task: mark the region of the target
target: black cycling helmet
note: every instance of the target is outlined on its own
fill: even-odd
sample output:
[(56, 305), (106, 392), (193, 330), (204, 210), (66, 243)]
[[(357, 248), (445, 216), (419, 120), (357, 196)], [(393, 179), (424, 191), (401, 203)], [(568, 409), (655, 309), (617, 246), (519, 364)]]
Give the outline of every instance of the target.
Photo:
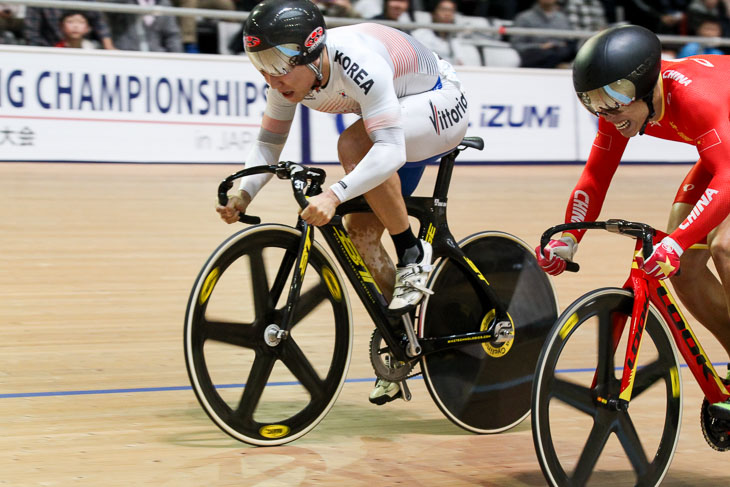
[(246, 54), (258, 70), (273, 76), (280, 76), (288, 73), (295, 65), (310, 65), (317, 75), (318, 71), (310, 64), (318, 58), (323, 48), (326, 36), (326, 28), (324, 19), (318, 7), (309, 0), (264, 0), (253, 8), (243, 25), (243, 38)]
[(649, 107), (650, 115), (647, 120), (654, 115), (652, 100), (654, 88), (657, 82), (661, 66), (661, 42), (655, 34), (645, 28), (634, 25), (624, 25), (605, 30), (592, 37), (581, 47), (576, 56), (573, 67), (573, 81), (575, 90), (583, 105), (594, 114), (611, 110), (638, 100), (644, 100)]

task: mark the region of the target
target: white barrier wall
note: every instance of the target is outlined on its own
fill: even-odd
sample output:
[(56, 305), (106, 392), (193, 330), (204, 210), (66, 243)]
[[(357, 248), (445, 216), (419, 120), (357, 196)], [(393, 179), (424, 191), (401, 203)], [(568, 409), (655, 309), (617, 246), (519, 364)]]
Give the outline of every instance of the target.
[[(242, 162), (256, 134), (265, 104), (265, 82), (244, 57), (164, 54), (9, 46), (0, 47), (0, 161), (189, 162)], [(580, 106), (572, 90), (569, 70), (458, 68), (467, 93), (470, 113), (470, 134), (485, 138), (486, 150), (465, 152), (459, 161), (498, 163), (585, 161), (595, 134), (596, 120)], [(356, 118), (299, 110), (282, 158), (310, 162), (336, 162), (336, 139), (340, 132)], [(639, 136), (631, 142), (624, 160), (642, 162), (694, 162), (697, 157), (694, 147)]]

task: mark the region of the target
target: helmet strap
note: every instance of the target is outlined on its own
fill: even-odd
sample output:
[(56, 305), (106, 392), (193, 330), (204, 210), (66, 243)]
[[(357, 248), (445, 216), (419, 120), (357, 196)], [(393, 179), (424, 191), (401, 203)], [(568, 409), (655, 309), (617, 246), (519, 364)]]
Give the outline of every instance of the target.
[(653, 103), (653, 99), (654, 89), (652, 89), (650, 93), (643, 99), (647, 105), (649, 111), (647, 116), (639, 132), (639, 135), (644, 135), (645, 131), (650, 119), (654, 117), (656, 113)]
[(323, 76), (322, 71), (323, 58), (324, 50), (321, 50), (319, 57), (319, 66), (316, 65), (314, 61), (306, 65), (314, 74), (316, 79), (311, 89), (313, 90), (318, 89), (321, 85), (322, 80)]

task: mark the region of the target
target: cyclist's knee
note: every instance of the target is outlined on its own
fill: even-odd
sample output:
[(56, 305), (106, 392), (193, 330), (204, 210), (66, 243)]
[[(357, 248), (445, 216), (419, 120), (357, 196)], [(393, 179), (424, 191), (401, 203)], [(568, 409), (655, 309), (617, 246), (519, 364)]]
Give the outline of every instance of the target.
[(681, 272), (677, 275), (671, 278), (671, 281), (678, 293), (682, 293), (689, 290), (690, 287), (696, 287), (697, 280), (700, 276), (706, 266), (709, 259), (709, 253), (705, 250), (690, 249), (684, 252), (681, 258), (680, 268)]
[(345, 227), (353, 240), (366, 240), (380, 242), (384, 230), (384, 226), (374, 213), (351, 213), (346, 216), (345, 221)]
[(365, 156), (372, 146), (372, 142), (364, 129), (358, 129), (356, 122), (342, 133), (338, 140), (337, 148), (338, 154), (338, 158), (346, 172), (347, 173), (351, 172), (355, 167)]
[(710, 253), (717, 267), (721, 265), (726, 266), (730, 265), (730, 232), (717, 232), (709, 243)]

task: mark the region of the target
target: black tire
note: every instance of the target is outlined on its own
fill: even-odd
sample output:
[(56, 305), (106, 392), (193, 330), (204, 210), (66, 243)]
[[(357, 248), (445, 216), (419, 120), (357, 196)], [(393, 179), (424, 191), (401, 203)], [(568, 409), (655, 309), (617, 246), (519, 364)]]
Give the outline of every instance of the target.
[(276, 336), (266, 335), (265, 330), (274, 331), (282, 319), (301, 233), (291, 227), (270, 224), (250, 227), (230, 237), (211, 255), (198, 276), (190, 295), (185, 319), (184, 346), (187, 370), (194, 391), (202, 407), (215, 424), (232, 437), (246, 443), (263, 446), (284, 444), (301, 437), (317, 425), (331, 409), (343, 386), (350, 360), (353, 337), (349, 298), (334, 262), (316, 241), (311, 247), (300, 297), (296, 304), (290, 334), (276, 343)]
[[(538, 459), (546, 479), (551, 486), (615, 485), (658, 486), (668, 470), (679, 438), (682, 409), (682, 398), (680, 364), (668, 326), (654, 306), (650, 306), (641, 344), (636, 375), (628, 411), (620, 411), (602, 405), (597, 398), (617, 397), (626, 353), (626, 343), (634, 299), (631, 290), (608, 288), (593, 291), (576, 300), (560, 317), (552, 330), (539, 359), (533, 390), (532, 413), (532, 431)], [(612, 347), (619, 326), (625, 324), (615, 352)], [(656, 418), (663, 418), (663, 428), (656, 427)]]
[[(549, 331), (557, 318), (558, 306), (553, 286), (549, 278), (538, 266), (533, 250), (517, 237), (501, 232), (482, 232), (463, 239), (459, 245), (468, 257), (482, 273), (506, 308), (515, 325), (515, 339), (500, 350), (485, 344), (470, 344), (425, 356), (421, 362), (425, 382), (432, 397), (439, 408), (453, 423), (471, 432), (483, 434), (500, 432), (516, 426), (529, 415), (532, 378), (539, 352)], [(447, 259), (440, 262), (430, 278), (430, 287), (435, 293), (422, 305), (419, 332), (422, 338), (480, 331), (485, 316), (494, 308), (492, 303), (480, 302), (476, 291), (460, 266)]]

